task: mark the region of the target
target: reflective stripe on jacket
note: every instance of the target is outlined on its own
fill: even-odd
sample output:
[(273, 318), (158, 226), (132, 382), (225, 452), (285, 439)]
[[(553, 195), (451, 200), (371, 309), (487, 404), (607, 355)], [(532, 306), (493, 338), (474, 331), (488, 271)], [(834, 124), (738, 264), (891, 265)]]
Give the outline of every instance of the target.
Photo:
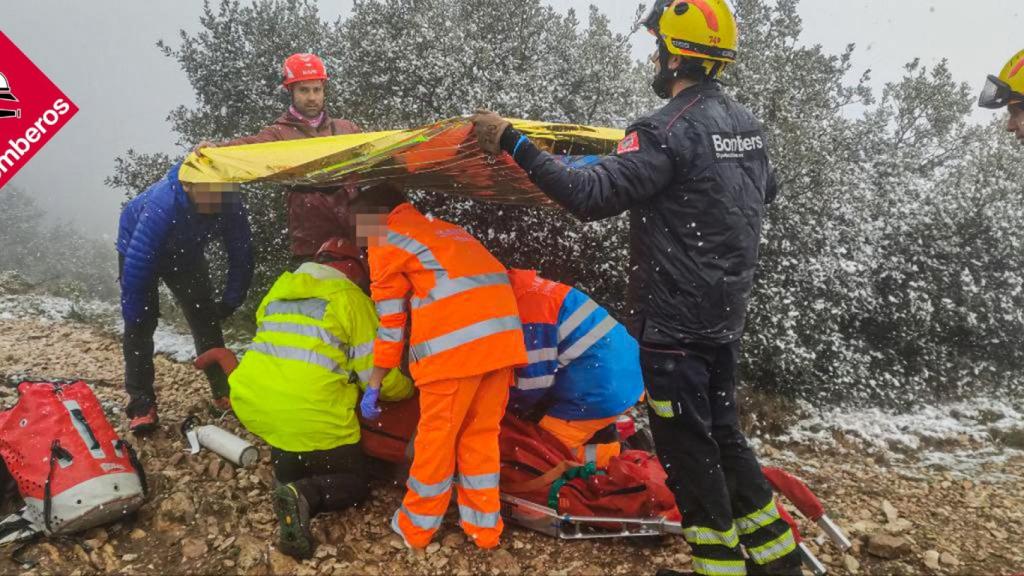
[(521, 316), (529, 364), (517, 369), (517, 383), (511, 394), (510, 404), (515, 410), (526, 411), (543, 397), (551, 404), (545, 414), (570, 421), (606, 418), (621, 414), (638, 401), (644, 390), (637, 343), (609, 313), (580, 291), (566, 285), (540, 278), (535, 271), (513, 270), (509, 274)]
[[(325, 450), (359, 442), (359, 425), (355, 412), (360, 392), (364, 390), (373, 367), (373, 342), (378, 324), (372, 301), (354, 284), (333, 268), (315, 263), (303, 264), (295, 273), (285, 273), (276, 282), (262, 302), (257, 314), (258, 333), (238, 367), (230, 376), (232, 406), (240, 421), (252, 432), (274, 447), (291, 452)], [(384, 380), (381, 393), (382, 400), (400, 400), (412, 396), (412, 381), (394, 369)]]
[[(427, 218), (407, 203), (396, 207), (387, 218), (386, 237), (369, 249), (373, 297), (382, 320), (375, 346), (375, 357), (378, 367), (399, 366), (405, 342), (409, 342), (410, 369), (418, 386), (441, 379), (466, 377), (527, 363), (517, 305), (505, 269), (478, 241), (461, 228), (438, 219)], [(409, 313), (412, 317), (410, 334), (405, 333)]]

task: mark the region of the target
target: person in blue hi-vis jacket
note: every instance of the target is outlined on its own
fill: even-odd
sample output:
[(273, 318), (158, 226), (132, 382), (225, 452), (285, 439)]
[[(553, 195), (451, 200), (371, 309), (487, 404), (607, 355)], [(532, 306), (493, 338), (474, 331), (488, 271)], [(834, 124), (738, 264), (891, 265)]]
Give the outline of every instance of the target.
[[(158, 424), (156, 394), (154, 388), (153, 337), (159, 318), (158, 283), (162, 280), (180, 305), (191, 329), (197, 354), (225, 345), (220, 324), (244, 303), (253, 274), (254, 265), (248, 216), (237, 191), (220, 186), (183, 185), (178, 178), (180, 161), (159, 181), (127, 203), (122, 210), (116, 247), (119, 254), (121, 304), (124, 326), (125, 387), (130, 399), (126, 409), (132, 433), (140, 434), (152, 431)], [(215, 303), (205, 249), (219, 235), (227, 253), (228, 267), (227, 282), (220, 299)], [(222, 409), (229, 408), (227, 377), (218, 366), (206, 370), (215, 404)]]
[(621, 451), (615, 426), (617, 419), (641, 399), (644, 391), (638, 344), (610, 314), (581, 291), (566, 285), (542, 278), (533, 270), (511, 270), (509, 275), (519, 309), (528, 357), (528, 364), (516, 369), (516, 384), (510, 393), (509, 409), (519, 416), (535, 422), (558, 439), (583, 462), (592, 462), (601, 469)]

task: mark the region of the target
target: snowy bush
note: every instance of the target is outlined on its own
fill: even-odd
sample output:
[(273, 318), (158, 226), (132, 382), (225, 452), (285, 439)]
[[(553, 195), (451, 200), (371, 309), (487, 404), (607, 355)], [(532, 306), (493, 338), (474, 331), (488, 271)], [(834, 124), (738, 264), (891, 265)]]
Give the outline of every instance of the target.
[[(868, 72), (851, 82), (853, 45), (839, 55), (799, 43), (798, 0), (735, 0), (741, 31), (740, 63), (727, 71), (726, 88), (764, 120), (783, 185), (782, 197), (769, 211), (762, 246), (762, 264), (748, 320), (744, 373), (747, 383), (813, 400), (898, 404), (998, 390), (1021, 391), (1024, 263), (1020, 258), (1024, 201), (1021, 150), (995, 126), (971, 125), (972, 93), (941, 64), (931, 69), (910, 62), (901, 81), (889, 84), (876, 99), (868, 87)], [(259, 0), (248, 5), (228, 0), (206, 10), (198, 34), (181, 33), (179, 46), (158, 43), (165, 54), (179, 62), (196, 91), (197, 105), (175, 109), (169, 118), (184, 152), (201, 139), (221, 139), (255, 132), (278, 115), (288, 100), (279, 88), (281, 59), (293, 52), (314, 51), (324, 57), (333, 73), (328, 92), (328, 110), (370, 129), (409, 127), (487, 107), (509, 116), (622, 127), (658, 104), (648, 87), (650, 70), (630, 57), (629, 39), (611, 32), (606, 18), (593, 8), (584, 21), (534, 0), (426, 0), (401, 5), (380, 0), (358, 0), (347, 20), (325, 23), (310, 0)], [(415, 198), (421, 207), (466, 226), (510, 266), (538, 268), (544, 275), (575, 284), (621, 315), (629, 256), (623, 218), (583, 226), (558, 210), (499, 206), (423, 193)], [(288, 264), (281, 190), (262, 186), (249, 196), (260, 268), (251, 303)], [(134, 193), (163, 174), (170, 158), (128, 152), (109, 181)]]

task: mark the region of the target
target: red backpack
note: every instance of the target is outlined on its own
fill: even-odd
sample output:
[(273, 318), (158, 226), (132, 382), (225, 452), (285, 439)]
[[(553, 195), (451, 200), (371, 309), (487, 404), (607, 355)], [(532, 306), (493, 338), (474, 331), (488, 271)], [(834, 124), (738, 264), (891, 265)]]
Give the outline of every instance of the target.
[(118, 437), (89, 386), (83, 381), (56, 381), (52, 382), (22, 382), (18, 387), (19, 399), (14, 407), (0, 414), (0, 453), (26, 504), (23, 515), (36, 529), (50, 533), (72, 533), (118, 519), (141, 506), (147, 491), (144, 472), (131, 445)]

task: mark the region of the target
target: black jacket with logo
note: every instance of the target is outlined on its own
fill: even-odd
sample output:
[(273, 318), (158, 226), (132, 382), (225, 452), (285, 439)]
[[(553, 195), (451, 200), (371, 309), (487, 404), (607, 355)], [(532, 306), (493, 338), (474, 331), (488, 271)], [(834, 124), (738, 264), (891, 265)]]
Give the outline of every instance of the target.
[[(659, 111), (632, 124), (616, 152), (585, 168), (572, 168), (526, 141), (520, 143), (515, 158), (541, 190), (582, 220), (599, 220), (630, 210), (631, 260), (629, 303), (632, 313), (631, 332), (642, 342), (671, 345), (692, 342), (721, 345), (741, 338), (757, 261), (765, 205), (774, 201), (778, 188), (766, 151), (766, 140), (758, 120), (713, 82), (706, 82), (681, 92)], [(502, 147), (512, 152), (520, 136), (510, 129), (502, 138)]]

